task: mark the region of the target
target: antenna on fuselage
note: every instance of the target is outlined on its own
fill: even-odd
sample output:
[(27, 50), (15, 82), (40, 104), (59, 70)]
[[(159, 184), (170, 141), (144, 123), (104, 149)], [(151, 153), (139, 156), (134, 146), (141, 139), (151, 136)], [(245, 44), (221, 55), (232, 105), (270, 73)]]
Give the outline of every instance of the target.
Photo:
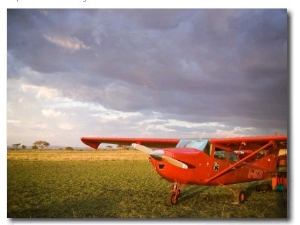
[(205, 131), (201, 133), (203, 134), (200, 136), (200, 139), (204, 138), (202, 137), (207, 133)]

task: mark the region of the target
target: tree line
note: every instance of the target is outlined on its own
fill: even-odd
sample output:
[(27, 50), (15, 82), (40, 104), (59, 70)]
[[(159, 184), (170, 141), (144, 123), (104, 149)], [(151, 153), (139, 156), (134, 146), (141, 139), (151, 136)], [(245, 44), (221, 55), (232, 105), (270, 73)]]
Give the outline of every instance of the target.
[[(48, 142), (44, 141), (35, 141), (33, 144), (32, 149), (44, 149), (44, 148), (49, 146), (50, 144)], [(19, 149), (20, 146), (22, 149), (26, 149), (28, 147), (25, 145), (21, 145), (21, 143), (14, 143), (13, 145), (12, 143), (12, 148), (16, 150)]]
[[(37, 141), (35, 142), (34, 142), (32, 147), (30, 148), (34, 150), (40, 149), (43, 149), (51, 145), (48, 142), (44, 141)], [(14, 150), (22, 149), (24, 150), (28, 147), (25, 145), (21, 145), (21, 143), (15, 143), (11, 145)], [(73, 148), (68, 146), (68, 147), (65, 148), (65, 150), (74, 150)], [(20, 147), (22, 148), (19, 148)]]

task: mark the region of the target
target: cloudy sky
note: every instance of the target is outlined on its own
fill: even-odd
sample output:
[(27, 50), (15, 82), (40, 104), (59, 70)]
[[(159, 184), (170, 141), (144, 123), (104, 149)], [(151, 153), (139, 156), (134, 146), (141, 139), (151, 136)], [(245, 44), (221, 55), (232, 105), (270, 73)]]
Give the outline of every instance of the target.
[(288, 134), (289, 101), (288, 46), (287, 40), (288, 28), (287, 10), (278, 9), (109, 9), (8, 9), (7, 14), (7, 144), (20, 143), (31, 147), (36, 140), (45, 140), (51, 144), (78, 147), (84, 146), (79, 139), (83, 136), (150, 137), (227, 137), (257, 135)]

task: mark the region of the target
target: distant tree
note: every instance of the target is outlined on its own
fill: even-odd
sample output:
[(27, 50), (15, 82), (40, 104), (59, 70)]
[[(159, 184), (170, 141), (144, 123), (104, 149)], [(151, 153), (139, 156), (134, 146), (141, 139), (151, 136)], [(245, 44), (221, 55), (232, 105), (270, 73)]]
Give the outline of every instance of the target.
[(15, 150), (19, 148), (18, 147), (22, 144), (18, 143), (14, 143), (16, 144), (12, 144), (12, 146)]
[(39, 148), (35, 145), (33, 145), (32, 148), (34, 150), (38, 149)]
[(26, 145), (22, 145), (22, 147), (21, 145), (22, 149), (26, 149)]
[(65, 150), (75, 150), (71, 147), (66, 147)]
[(33, 143), (33, 144), (39, 148), (43, 149), (44, 147), (48, 147), (50, 144), (48, 142), (44, 141), (37, 141)]

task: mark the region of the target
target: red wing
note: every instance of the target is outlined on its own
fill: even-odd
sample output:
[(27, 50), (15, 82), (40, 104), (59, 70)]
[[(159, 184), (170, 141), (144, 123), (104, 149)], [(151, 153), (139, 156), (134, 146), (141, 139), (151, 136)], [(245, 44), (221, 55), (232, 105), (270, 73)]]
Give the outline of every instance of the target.
[(144, 145), (148, 147), (155, 148), (160, 148), (175, 147), (180, 140), (181, 139), (165, 138), (126, 138), (106, 137), (82, 137), (81, 140), (83, 143), (95, 149), (97, 149), (101, 143), (105, 143), (123, 145), (130, 145), (133, 143)]
[(276, 142), (279, 146), (281, 148), (287, 148), (287, 136), (283, 135), (274, 135), (272, 136), (267, 136), (247, 137), (226, 138), (215, 138), (209, 139), (212, 144), (225, 146), (233, 150), (239, 150), (241, 146), (248, 150), (255, 150), (268, 143), (272, 141)]

